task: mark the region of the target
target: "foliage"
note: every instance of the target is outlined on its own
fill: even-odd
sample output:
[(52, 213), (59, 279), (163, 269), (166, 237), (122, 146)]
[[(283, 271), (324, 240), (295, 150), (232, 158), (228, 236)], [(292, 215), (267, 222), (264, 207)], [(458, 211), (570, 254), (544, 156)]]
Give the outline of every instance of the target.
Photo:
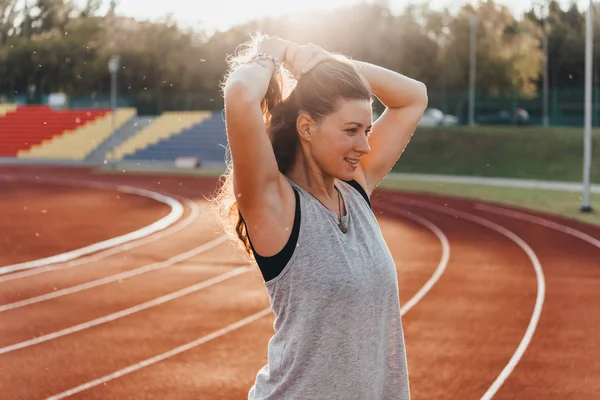
[[(517, 19), (509, 9), (490, 0), (462, 6), (457, 12), (430, 9), (427, 5), (408, 6), (398, 16), (391, 13), (385, 1), (360, 4), (331, 11), (291, 15), (254, 21), (212, 34), (181, 28), (169, 16), (160, 21), (138, 21), (115, 14), (115, 1), (106, 15), (100, 15), (101, 0), (88, 0), (81, 5), (70, 0), (36, 0), (35, 5), (25, 9), (19, 0), (0, 0), (0, 94), (23, 95), (34, 85), (37, 91), (43, 93), (62, 91), (72, 96), (108, 93), (111, 85), (107, 61), (114, 54), (120, 55), (119, 92), (122, 96), (163, 103), (160, 109), (206, 107), (211, 102), (219, 108), (219, 84), (226, 71), (226, 59), (255, 29), (302, 43), (316, 43), (331, 51), (343, 53), (353, 58), (379, 64), (425, 82), (431, 92), (467, 90), (468, 84), (471, 17), (477, 17), (477, 89), (488, 94), (517, 93), (521, 96), (534, 96), (541, 86), (543, 60), (542, 45), (542, 22), (536, 9)], [(584, 33), (585, 15), (574, 6), (562, 11), (557, 1), (550, 1), (548, 21), (550, 76), (553, 87), (583, 85)], [(197, 101), (189, 94), (204, 96), (202, 101)], [(600, 52), (600, 44), (596, 44), (596, 53)]]

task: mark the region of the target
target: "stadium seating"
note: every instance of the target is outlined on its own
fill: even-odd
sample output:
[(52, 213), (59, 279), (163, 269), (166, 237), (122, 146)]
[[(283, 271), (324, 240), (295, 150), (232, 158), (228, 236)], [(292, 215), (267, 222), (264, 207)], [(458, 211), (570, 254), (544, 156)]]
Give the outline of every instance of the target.
[[(112, 134), (112, 113), (105, 111), (102, 115), (75, 130), (68, 131), (62, 135), (35, 146), (28, 150), (19, 152), (18, 157), (23, 158), (46, 159), (75, 160), (82, 160)], [(132, 108), (116, 109), (115, 128), (119, 127), (135, 116), (136, 110)], [(94, 111), (87, 110), (92, 114)]]
[[(138, 151), (118, 154), (126, 160), (167, 161), (172, 161), (180, 157), (196, 157), (202, 162), (210, 162), (223, 163), (225, 159), (225, 148), (227, 141), (225, 126), (221, 112), (206, 112), (202, 114), (204, 118), (189, 126), (163, 138), (146, 147), (139, 147)], [(142, 136), (142, 132), (137, 136)]]
[(54, 110), (46, 106), (26, 106), (0, 105), (0, 157), (17, 157), (21, 159), (37, 159), (83, 161), (95, 163), (124, 160), (131, 161), (171, 162), (180, 157), (194, 157), (203, 162), (223, 163), (225, 159), (225, 149), (227, 142), (222, 111), (205, 111), (167, 112), (155, 117), (137, 117), (135, 109), (118, 109), (116, 113), (116, 130), (112, 131), (112, 115), (109, 110)]
[(15, 108), (4, 110), (8, 111), (0, 120), (0, 156), (7, 156), (12, 157), (30, 152), (30, 151), (56, 139), (66, 133), (73, 132), (93, 121), (106, 115), (107, 110), (54, 110), (47, 106), (20, 106)]
[(17, 106), (13, 104), (0, 104), (0, 118), (5, 116), (6, 114), (14, 111), (15, 109), (16, 111)]
[(106, 163), (107, 157), (113, 150), (117, 149), (120, 145), (134, 136), (151, 124), (154, 123), (155, 117), (151, 116), (135, 116), (121, 126), (110, 136), (87, 156), (85, 161), (88, 162), (97, 164)]
[(144, 154), (149, 149), (155, 148), (157, 146), (162, 147), (163, 143), (168, 143), (172, 137), (179, 134), (209, 118), (212, 113), (203, 111), (193, 111), (189, 112), (166, 112), (157, 117), (154, 121), (143, 129), (137, 134), (124, 142), (117, 148), (110, 153), (108, 159), (116, 160), (127, 159), (150, 159), (145, 157), (140, 158), (140, 154)]

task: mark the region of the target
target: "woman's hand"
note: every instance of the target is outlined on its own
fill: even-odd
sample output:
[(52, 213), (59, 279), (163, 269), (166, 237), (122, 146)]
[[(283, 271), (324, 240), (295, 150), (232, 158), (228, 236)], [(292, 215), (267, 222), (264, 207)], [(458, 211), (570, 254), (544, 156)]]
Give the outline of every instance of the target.
[(291, 42), (280, 38), (266, 36), (260, 40), (257, 45), (257, 53), (267, 53), (271, 54), (276, 57), (283, 64), (286, 55), (286, 51), (289, 46), (294, 44)]
[(287, 70), (291, 71), (296, 79), (300, 79), (302, 75), (307, 73), (320, 62), (329, 59), (333, 58), (333, 55), (319, 46), (314, 44), (299, 45), (290, 42), (285, 53), (284, 66)]

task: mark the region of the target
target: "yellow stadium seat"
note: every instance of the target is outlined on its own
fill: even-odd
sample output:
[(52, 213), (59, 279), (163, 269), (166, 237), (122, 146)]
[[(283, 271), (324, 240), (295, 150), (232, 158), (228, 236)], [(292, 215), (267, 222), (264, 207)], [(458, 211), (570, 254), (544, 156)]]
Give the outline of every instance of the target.
[(139, 150), (143, 149), (162, 140), (170, 137), (182, 131), (211, 117), (212, 113), (209, 111), (190, 111), (188, 112), (166, 112), (157, 117), (153, 123), (147, 126), (134, 136), (130, 138), (108, 154), (106, 158), (117, 161), (121, 160), (126, 156), (134, 153)]
[(14, 111), (17, 107), (17, 105), (11, 104), (0, 104), (0, 118), (4, 116), (8, 113)]
[[(18, 153), (18, 158), (52, 159), (75, 160), (82, 160), (102, 143), (106, 138), (112, 134), (112, 114), (108, 113), (106, 116), (98, 118), (82, 127), (73, 131), (69, 131), (60, 136), (41, 143), (28, 150), (22, 151)], [(122, 108), (116, 110), (116, 130), (137, 114), (135, 108)]]

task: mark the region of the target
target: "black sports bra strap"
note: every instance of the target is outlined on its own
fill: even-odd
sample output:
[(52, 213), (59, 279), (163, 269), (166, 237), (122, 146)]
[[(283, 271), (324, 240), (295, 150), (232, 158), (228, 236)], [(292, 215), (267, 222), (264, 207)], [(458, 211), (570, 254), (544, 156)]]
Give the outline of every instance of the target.
[(358, 191), (365, 200), (369, 206), (372, 209), (371, 205), (370, 200), (366, 192), (362, 186), (355, 180), (351, 180), (349, 181), (343, 181), (350, 185)]
[(249, 240), (255, 258), (265, 281), (266, 282), (273, 279), (279, 275), (292, 257), (298, 241), (301, 217), (300, 200), (299, 194), (297, 189), (293, 187), (296, 202), (295, 209), (295, 213), (293, 227), (288, 241), (282, 250), (278, 253), (272, 256), (264, 257), (256, 253), (250, 239)]

